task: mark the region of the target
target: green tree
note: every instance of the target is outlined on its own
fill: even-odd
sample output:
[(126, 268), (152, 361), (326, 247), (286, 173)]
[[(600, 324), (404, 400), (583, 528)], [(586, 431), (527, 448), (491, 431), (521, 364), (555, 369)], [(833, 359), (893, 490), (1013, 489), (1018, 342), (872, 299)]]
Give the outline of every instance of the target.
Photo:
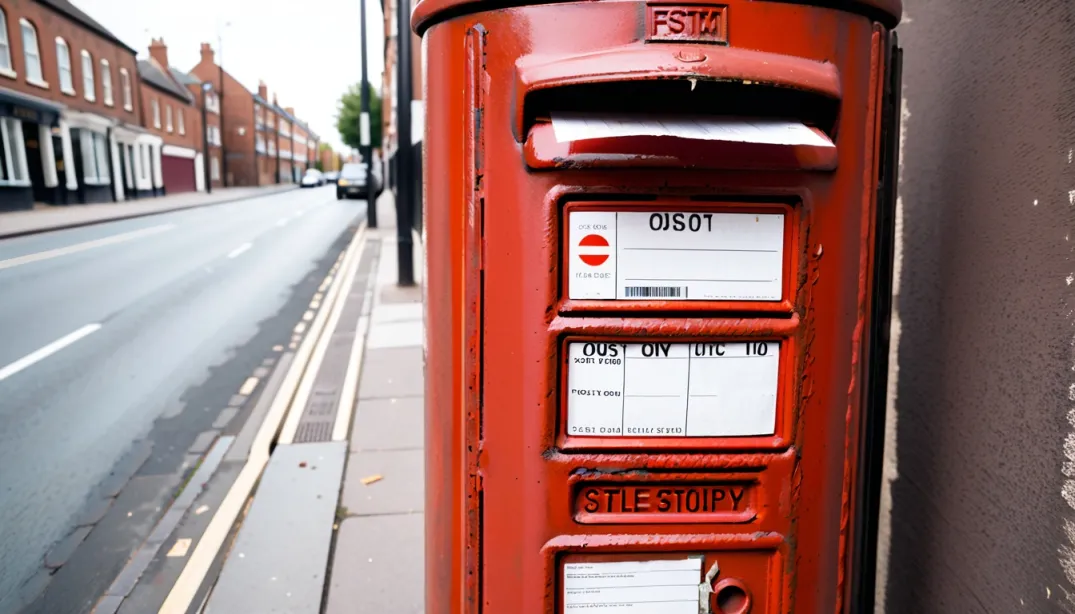
[[(337, 114), (337, 128), (343, 142), (350, 147), (357, 148), (361, 147), (360, 131), (361, 103), (361, 84), (353, 84), (339, 99)], [(382, 140), (382, 121), (381, 98), (371, 85), (370, 90), (370, 143), (373, 148), (381, 148)]]

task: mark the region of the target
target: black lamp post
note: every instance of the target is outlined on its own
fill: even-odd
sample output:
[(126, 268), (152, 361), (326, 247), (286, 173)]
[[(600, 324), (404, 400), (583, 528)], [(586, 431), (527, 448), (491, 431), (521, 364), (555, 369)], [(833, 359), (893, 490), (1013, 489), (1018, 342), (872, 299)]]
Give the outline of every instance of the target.
[(210, 171), (210, 156), (208, 135), (207, 108), (207, 97), (208, 93), (212, 88), (212, 84), (208, 82), (203, 82), (201, 87), (202, 91), (202, 107), (201, 111), (203, 128), (203, 172), (205, 176), (207, 193), (212, 193), (212, 179)]

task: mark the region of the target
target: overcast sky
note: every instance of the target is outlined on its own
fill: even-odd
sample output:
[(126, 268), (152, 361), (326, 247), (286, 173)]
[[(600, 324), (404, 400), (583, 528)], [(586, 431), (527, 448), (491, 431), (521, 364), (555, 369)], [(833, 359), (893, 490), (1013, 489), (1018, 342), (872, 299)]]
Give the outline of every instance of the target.
[[(289, 0), (72, 0), (77, 5), (139, 53), (139, 58), (147, 57), (150, 38), (163, 38), (168, 47), (169, 62), (178, 69), (188, 71), (200, 61), (200, 43), (209, 42), (217, 49), (218, 32), (223, 41), (223, 68), (256, 94), (259, 79), (266, 81), (270, 96), (275, 92), (282, 107), (294, 107), (297, 116), (308, 123), (319, 136), (339, 151), (342, 146), (335, 124), (337, 100), (350, 84), (359, 82), (361, 77), (359, 0), (312, 0), (302, 3)], [(367, 0), (369, 76), (372, 88), (380, 88), (383, 68), (383, 20), (379, 0)]]

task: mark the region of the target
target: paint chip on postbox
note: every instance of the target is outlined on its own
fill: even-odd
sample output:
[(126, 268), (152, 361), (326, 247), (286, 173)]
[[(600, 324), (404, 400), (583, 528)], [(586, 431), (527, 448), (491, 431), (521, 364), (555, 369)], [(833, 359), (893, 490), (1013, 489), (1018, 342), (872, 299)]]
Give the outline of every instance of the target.
[(703, 559), (700, 555), (677, 559), (566, 562), (563, 567), (563, 604), (565, 612), (584, 612), (599, 611), (603, 614), (698, 614), (699, 589)]
[(666, 211), (573, 211), (569, 212), (568, 253), (568, 299), (607, 300), (778, 301), (782, 298), (784, 253), (784, 213), (730, 213), (670, 210)]
[(720, 437), (773, 435), (775, 431), (780, 345), (778, 341), (675, 343), (668, 342), (626, 343), (593, 341), (567, 343), (567, 434), (573, 436), (619, 437)]

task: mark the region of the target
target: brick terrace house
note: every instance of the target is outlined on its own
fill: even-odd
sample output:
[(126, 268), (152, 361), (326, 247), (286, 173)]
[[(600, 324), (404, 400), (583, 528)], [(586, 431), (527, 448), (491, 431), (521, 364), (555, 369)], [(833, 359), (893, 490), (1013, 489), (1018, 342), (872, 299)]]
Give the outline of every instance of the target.
[(279, 106), (275, 94), (271, 109), (275, 115), (277, 129), (275, 137), (277, 142), (278, 176), (278, 183), (287, 183), (293, 181), (292, 162), (292, 123), (284, 109)]
[[(212, 82), (203, 82), (192, 74), (182, 72), (173, 68), (170, 73), (178, 82), (184, 85), (194, 98), (194, 105), (200, 118), (205, 117), (205, 125), (201, 128), (205, 133), (199, 132), (196, 136), (199, 149), (203, 152), (207, 151), (210, 182), (212, 188), (223, 187), (221, 167), (223, 153), (220, 123), (220, 102)], [(205, 170), (199, 172), (204, 177)], [(203, 85), (209, 88), (203, 90)]]
[(279, 171), (279, 159), (277, 153), (277, 143), (276, 132), (277, 128), (276, 115), (268, 98), (267, 87), (264, 82), (259, 82), (258, 93), (254, 95), (255, 147), (255, 153), (257, 160), (257, 169), (258, 185), (267, 185), (278, 183)]
[(152, 167), (152, 150), (160, 148), (161, 138), (142, 130), (140, 109), (135, 98), (138, 86), (135, 51), (67, 0), (0, 0), (0, 209), (30, 208), (35, 201), (54, 204), (116, 201), (151, 191), (152, 181), (134, 181)]
[(222, 160), (222, 174), (225, 186), (249, 186), (264, 185), (259, 179), (258, 161), (255, 149), (254, 96), (241, 83), (215, 63), (214, 52), (209, 43), (201, 43), (201, 61), (189, 72), (200, 81), (212, 83), (219, 100), (220, 112), (218, 120), (222, 137), (221, 141), (224, 153)]
[(195, 99), (185, 86), (180, 84), (172, 74), (168, 61), (167, 48), (162, 39), (154, 39), (149, 48), (149, 59), (138, 61), (143, 126), (150, 132), (160, 137), (163, 143), (154, 164), (159, 166), (159, 185), (153, 186), (164, 193), (179, 193), (204, 189), (204, 167), (200, 151), (202, 147), (200, 108), (195, 106)]

